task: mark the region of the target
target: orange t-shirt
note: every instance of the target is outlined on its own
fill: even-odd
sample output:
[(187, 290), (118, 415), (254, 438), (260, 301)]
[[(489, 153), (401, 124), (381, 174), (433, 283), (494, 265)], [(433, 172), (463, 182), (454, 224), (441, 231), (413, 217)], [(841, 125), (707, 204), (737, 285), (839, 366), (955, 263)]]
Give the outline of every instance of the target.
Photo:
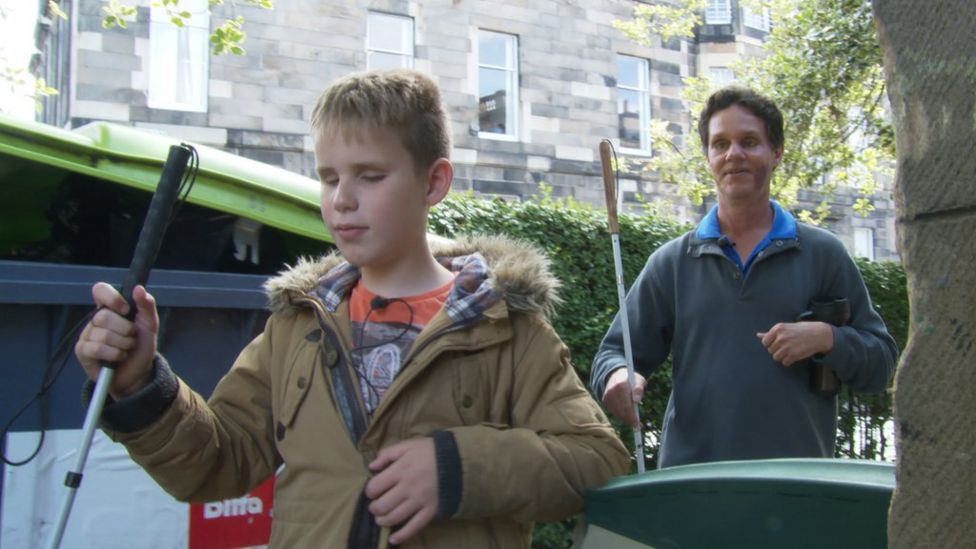
[(363, 400), (369, 413), (373, 412), (403, 365), (403, 361), (420, 332), (441, 309), (446, 301), (453, 285), (453, 279), (443, 286), (419, 295), (384, 300), (367, 289), (358, 281), (352, 290), (349, 303), (350, 322), (353, 339), (352, 359), (355, 365)]

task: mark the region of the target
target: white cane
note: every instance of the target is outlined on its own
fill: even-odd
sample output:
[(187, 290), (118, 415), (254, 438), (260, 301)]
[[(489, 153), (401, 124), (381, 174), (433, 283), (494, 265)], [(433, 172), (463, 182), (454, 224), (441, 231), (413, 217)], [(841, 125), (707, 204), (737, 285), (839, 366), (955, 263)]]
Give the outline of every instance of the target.
[[(627, 310), (626, 306), (623, 268), (622, 264), (617, 209), (617, 197), (618, 187), (614, 174), (614, 168), (611, 163), (612, 143), (605, 139), (599, 145), (609, 229), (611, 236), (619, 305), (619, 315), (622, 329), (625, 359), (628, 375), (628, 387), (630, 395), (633, 395), (635, 384), (635, 374)], [(639, 403), (634, 401), (634, 411), (637, 418), (637, 426), (633, 432), (635, 449), (637, 453), (637, 467), (639, 474), (645, 471), (642, 430), (640, 419)]]
[[(179, 200), (181, 191), (185, 188), (187, 194), (193, 185), (198, 167), (197, 151), (191, 146), (183, 144), (171, 146), (158, 183), (151, 200), (133, 255), (129, 270), (124, 278), (120, 292), (129, 304), (128, 318), (132, 321), (137, 311), (132, 292), (136, 285), (145, 285), (162, 243), (167, 228), (174, 214), (174, 207)], [(77, 492), (81, 483), (91, 444), (106, 401), (116, 365), (103, 362), (93, 392), (84, 421), (81, 445), (76, 455), (76, 468), (67, 472), (64, 483), (66, 490), (58, 518), (49, 537), (48, 549), (59, 549)], [(186, 171), (189, 163), (190, 171)]]

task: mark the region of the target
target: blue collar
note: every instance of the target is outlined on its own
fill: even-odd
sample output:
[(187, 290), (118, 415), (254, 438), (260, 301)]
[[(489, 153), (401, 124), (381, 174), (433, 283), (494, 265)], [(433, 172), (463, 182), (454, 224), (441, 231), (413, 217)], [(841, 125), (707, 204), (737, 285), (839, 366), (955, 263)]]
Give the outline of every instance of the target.
[[(780, 239), (792, 239), (796, 237), (796, 222), (792, 215), (786, 211), (774, 200), (769, 200), (774, 216), (772, 226), (765, 238), (769, 240)], [(720, 239), (722, 235), (717, 216), (718, 205), (714, 205), (698, 225), (696, 236), (700, 239)]]
[[(770, 205), (773, 211), (773, 221), (770, 231), (756, 247), (744, 263), (737, 252), (730, 246), (722, 246), (724, 254), (735, 262), (743, 273), (747, 272), (759, 252), (769, 246), (773, 240), (796, 239), (796, 222), (792, 215), (781, 207), (776, 201), (770, 199)], [(719, 239), (723, 236), (717, 216), (718, 207), (716, 204), (706, 215), (699, 224), (696, 231), (696, 235), (700, 240)]]

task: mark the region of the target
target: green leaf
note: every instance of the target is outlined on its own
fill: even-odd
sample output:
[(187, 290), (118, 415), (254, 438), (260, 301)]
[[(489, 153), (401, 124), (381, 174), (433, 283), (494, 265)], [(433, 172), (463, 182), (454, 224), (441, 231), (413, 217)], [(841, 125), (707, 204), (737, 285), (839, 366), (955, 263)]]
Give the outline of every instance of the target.
[(67, 20), (67, 14), (61, 9), (56, 0), (48, 0), (48, 10), (52, 16)]

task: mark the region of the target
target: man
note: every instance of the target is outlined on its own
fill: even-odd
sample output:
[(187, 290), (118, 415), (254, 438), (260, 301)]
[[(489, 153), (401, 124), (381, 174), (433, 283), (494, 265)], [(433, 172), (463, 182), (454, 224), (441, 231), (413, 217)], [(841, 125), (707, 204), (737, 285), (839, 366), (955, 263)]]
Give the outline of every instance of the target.
[[(718, 202), (695, 229), (654, 251), (626, 298), (637, 377), (633, 393), (628, 388), (619, 315), (614, 320), (593, 361), (591, 387), (613, 415), (632, 425), (637, 424), (633, 403), (642, 397), (648, 375), (671, 354), (673, 388), (665, 414), (658, 467), (710, 461), (788, 457), (831, 457), (834, 453), (837, 397), (811, 388), (810, 368), (815, 361), (832, 371), (841, 381), (858, 390), (884, 390), (893, 371), (897, 347), (873, 307), (859, 272), (840, 241), (827, 231), (798, 222), (770, 198), (770, 180), (783, 155), (783, 115), (770, 100), (750, 90), (734, 87), (714, 92), (701, 113), (698, 128), (708, 164), (716, 185)], [(840, 326), (818, 321), (796, 322), (815, 302), (847, 299), (850, 307), (849, 322)]]

